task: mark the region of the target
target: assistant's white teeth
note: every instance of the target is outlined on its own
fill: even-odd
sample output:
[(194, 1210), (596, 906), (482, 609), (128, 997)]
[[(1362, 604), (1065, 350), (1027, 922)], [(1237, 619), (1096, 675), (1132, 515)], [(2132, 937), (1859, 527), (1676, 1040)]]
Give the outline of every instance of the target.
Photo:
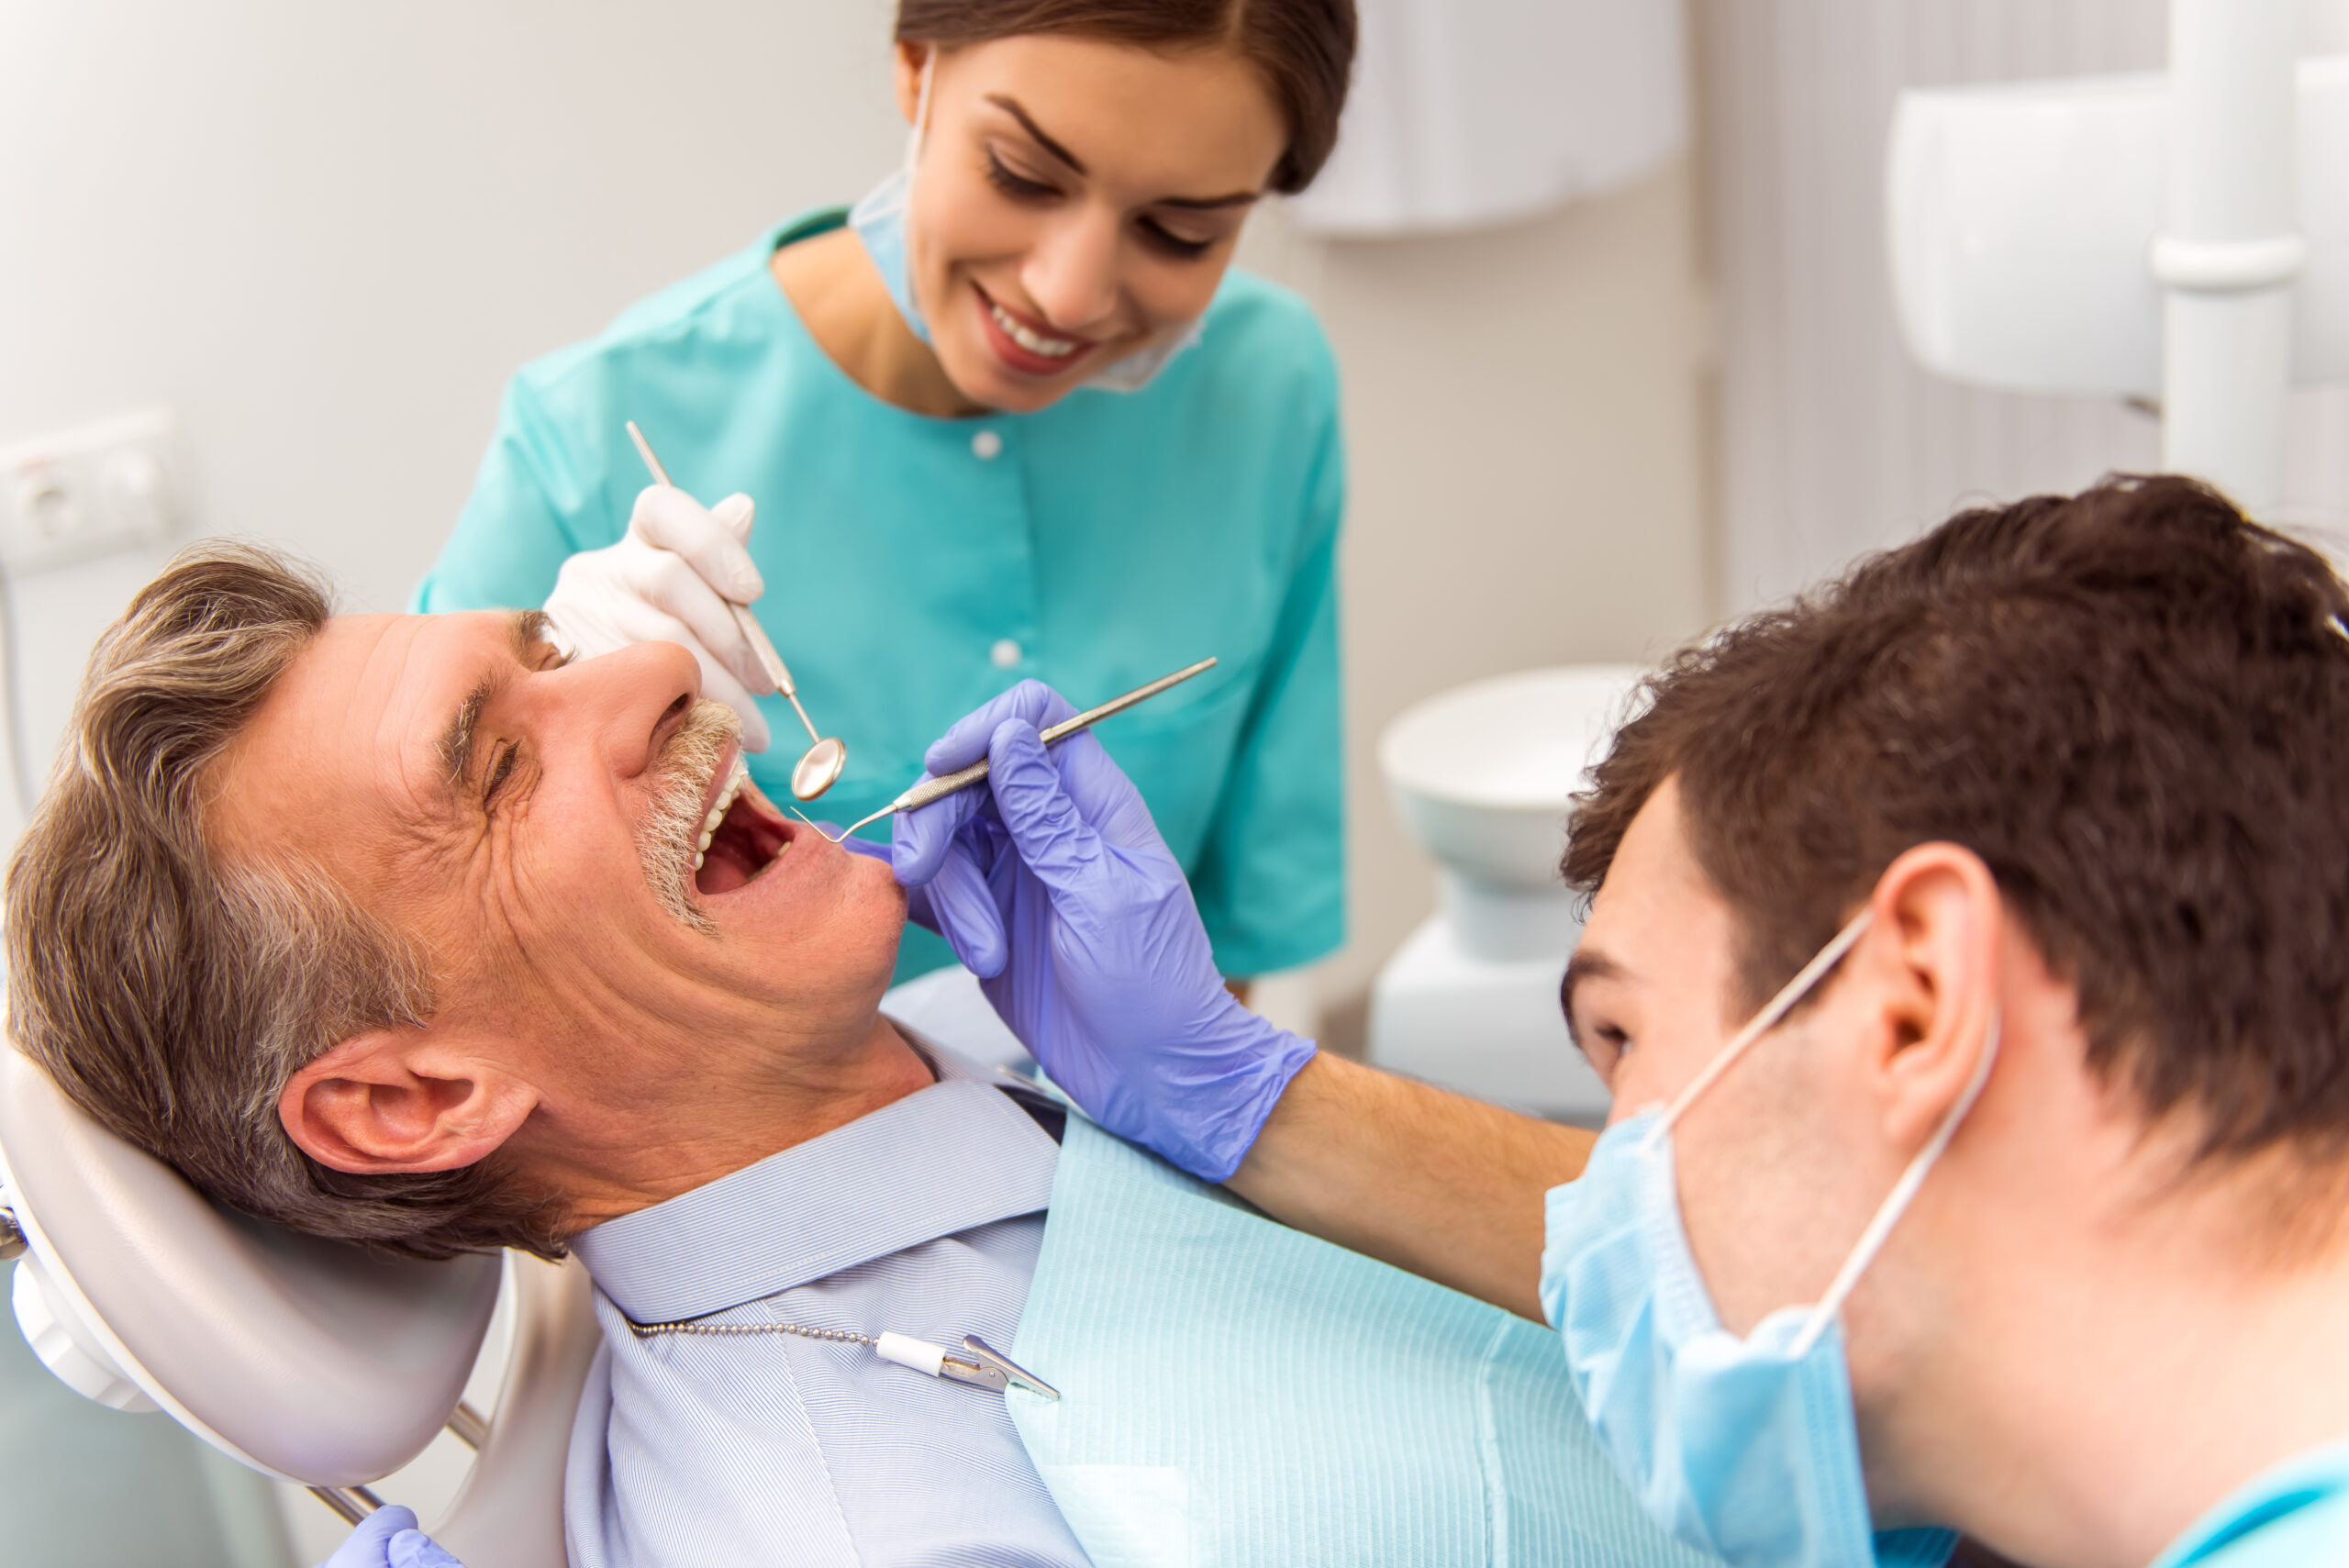
[(1053, 358), (1065, 357), (1074, 352), (1079, 345), (1073, 340), (1043, 338), (1013, 318), (999, 306), (990, 302), (989, 308), (999, 327), (1019, 344), (1029, 351)]

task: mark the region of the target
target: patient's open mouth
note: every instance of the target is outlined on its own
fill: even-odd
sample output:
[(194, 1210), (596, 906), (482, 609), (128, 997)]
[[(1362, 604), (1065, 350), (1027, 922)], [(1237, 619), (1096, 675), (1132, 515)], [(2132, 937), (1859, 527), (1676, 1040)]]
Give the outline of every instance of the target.
[(763, 873), (790, 846), (793, 829), (751, 782), (738, 751), (725, 780), (705, 813), (694, 864), (694, 884), (703, 895), (721, 895), (742, 887)]

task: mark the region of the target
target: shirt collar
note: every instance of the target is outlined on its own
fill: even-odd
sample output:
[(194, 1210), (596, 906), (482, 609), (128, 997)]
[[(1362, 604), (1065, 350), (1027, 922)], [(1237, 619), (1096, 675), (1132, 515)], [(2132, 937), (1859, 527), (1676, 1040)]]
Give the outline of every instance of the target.
[(939, 1081), (848, 1124), (649, 1208), (606, 1221), (578, 1235), (573, 1246), (599, 1288), (636, 1323), (674, 1321), (726, 1310), (934, 1239), (1047, 1208), (1059, 1148), (1030, 1116), (971, 1064), (920, 1040)]

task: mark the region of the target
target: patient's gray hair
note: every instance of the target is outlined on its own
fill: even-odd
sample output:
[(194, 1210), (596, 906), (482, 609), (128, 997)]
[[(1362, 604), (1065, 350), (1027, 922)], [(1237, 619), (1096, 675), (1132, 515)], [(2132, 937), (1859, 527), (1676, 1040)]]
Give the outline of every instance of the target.
[(225, 856), (206, 838), (205, 817), (219, 759), (328, 620), (331, 594), (319, 576), (257, 545), (212, 541), (184, 550), (99, 642), (87, 672), (63, 755), (8, 871), (6, 901), (10, 1033), (74, 1101), (111, 1130), (172, 1164), (214, 1198), (255, 1216), (305, 1231), (430, 1257), (511, 1244), (555, 1256), (554, 1214), (504, 1178), (495, 1162), (428, 1174), (348, 1175), (311, 1161), (284, 1130), (277, 1101), (293, 1073), (337, 1043), (368, 1029), (421, 1025), (434, 1008), (433, 975), (424, 950), (369, 913), (321, 870), (283, 854)]

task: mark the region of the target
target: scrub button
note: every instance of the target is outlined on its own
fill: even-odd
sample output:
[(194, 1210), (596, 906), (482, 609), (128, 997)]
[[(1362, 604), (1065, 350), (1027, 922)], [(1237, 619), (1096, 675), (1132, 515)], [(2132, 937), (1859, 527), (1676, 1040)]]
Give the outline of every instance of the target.
[(1009, 670), (1019, 664), (1023, 657), (1023, 651), (1020, 644), (1011, 639), (1002, 639), (994, 643), (989, 651), (990, 662), (998, 669)]
[(975, 433), (972, 439), (971, 447), (974, 455), (984, 461), (991, 461), (999, 455), (1003, 447), (1003, 441), (999, 433), (992, 428), (983, 428)]

